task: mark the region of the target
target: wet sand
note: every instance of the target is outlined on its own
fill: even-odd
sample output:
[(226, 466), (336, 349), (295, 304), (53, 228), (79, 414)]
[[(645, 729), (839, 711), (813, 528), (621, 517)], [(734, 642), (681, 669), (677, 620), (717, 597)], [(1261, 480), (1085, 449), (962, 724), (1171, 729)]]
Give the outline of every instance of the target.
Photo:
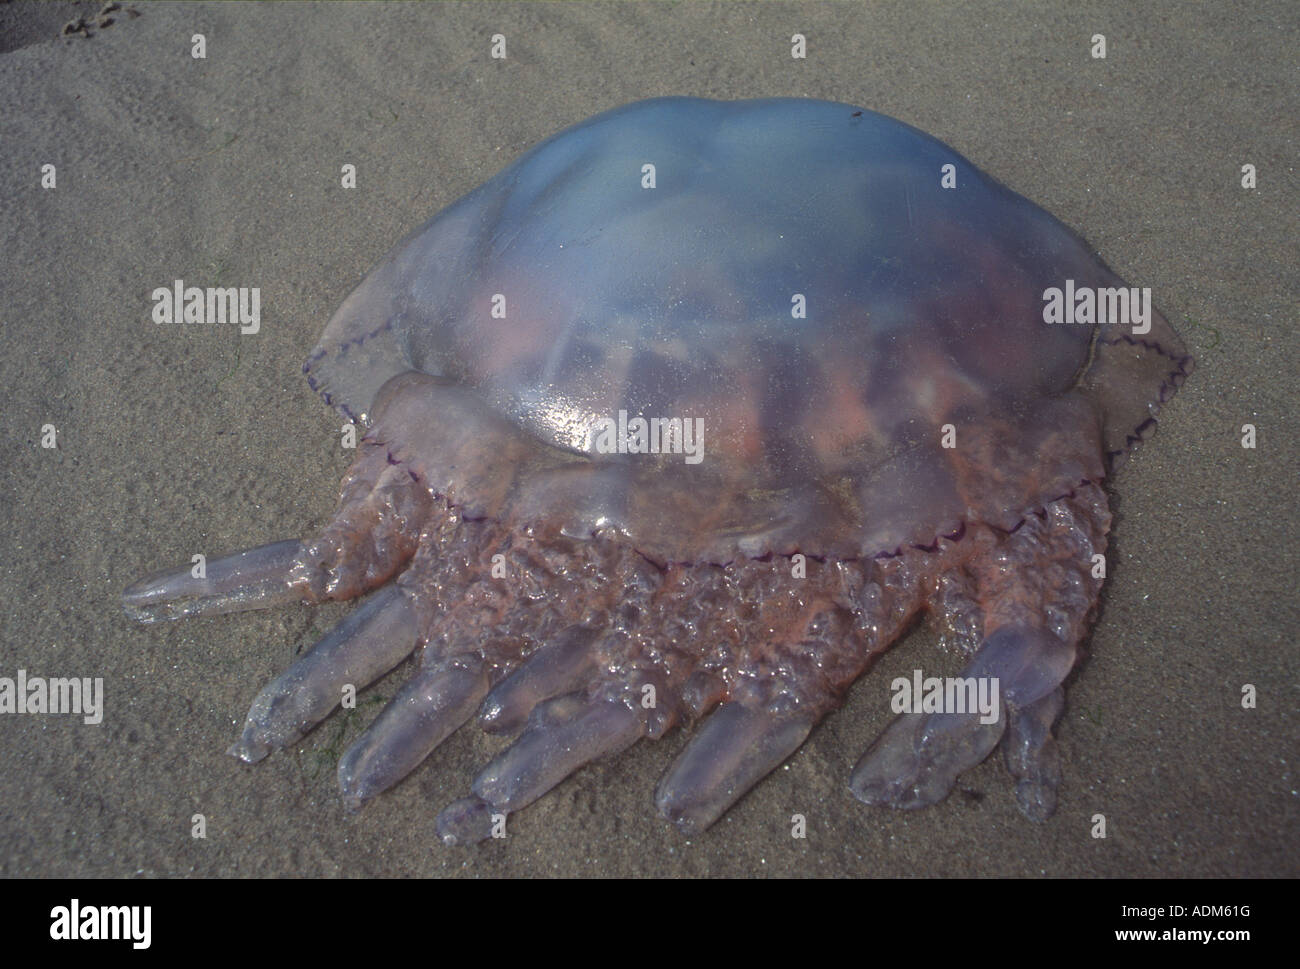
[[(0, 6), (0, 347), (4, 456), (0, 463), (0, 674), (103, 677), (107, 704), (98, 726), (67, 716), (0, 715), (0, 875), (1257, 875), (1298, 873), (1296, 452), (1297, 6), (1285, 1), (1226, 5), (1032, 4), (760, 5), (130, 5), (91, 36), (58, 37), (60, 23), (99, 9), (77, 4), (63, 21), (23, 3)], [(1103, 606), (1058, 729), (1066, 774), (1056, 817), (1038, 826), (1019, 816), (999, 756), (970, 773), (942, 806), (908, 814), (866, 808), (846, 792), (850, 766), (888, 722), (887, 683), (917, 667), (956, 671), (925, 628), (895, 647), (796, 755), (702, 837), (687, 841), (652, 812), (652, 785), (686, 738), (679, 732), (584, 771), (510, 822), (510, 838), (473, 849), (443, 848), (433, 820), (500, 743), (464, 730), (403, 785), (352, 816), (336, 794), (335, 757), (379, 708), (369, 702), (252, 769), (225, 756), (254, 694), (347, 607), (300, 608), (143, 628), (121, 615), (120, 590), (147, 571), (317, 529), (328, 519), (348, 454), (338, 447), (340, 420), (307, 389), (300, 366), (333, 308), (398, 238), (557, 129), (623, 102), (671, 93), (715, 97), (806, 96), (857, 103), (923, 128), (1081, 232), (1129, 283), (1147, 287), (1197, 359), (1198, 370), (1161, 415), (1159, 432), (1110, 482), (1116, 515)], [(178, 279), (197, 286), (260, 286), (262, 330), (153, 323), (149, 293)], [(339, 167), (357, 165), (358, 189), (339, 190)], [(789, 57), (794, 32), (808, 36), (808, 59)], [(789, 837), (793, 813), (808, 816), (807, 839)], [(507, 37), (506, 60), (487, 57), (495, 33)], [(1241, 165), (1257, 166), (1258, 188), (1241, 188)], [(1107, 36), (1105, 60), (1088, 56), (1094, 33)], [(39, 447), (45, 424), (57, 427), (58, 449)], [(189, 56), (194, 33), (206, 35), (206, 59)], [(44, 164), (56, 165), (57, 188), (39, 187)], [(1258, 427), (1258, 447), (1240, 447), (1245, 423)], [(191, 838), (193, 815), (206, 816), (207, 839)], [(1258, 688), (1258, 707), (1242, 709), (1243, 685)], [(391, 697), (403, 669), (371, 691)], [(1108, 819), (1104, 841), (1090, 835), (1097, 813)]]

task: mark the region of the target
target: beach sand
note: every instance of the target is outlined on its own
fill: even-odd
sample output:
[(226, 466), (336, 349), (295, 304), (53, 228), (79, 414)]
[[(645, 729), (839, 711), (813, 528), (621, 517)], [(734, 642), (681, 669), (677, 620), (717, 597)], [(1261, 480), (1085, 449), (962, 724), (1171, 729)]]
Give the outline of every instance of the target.
[[(27, 875), (1295, 875), (1300, 869), (1296, 509), (1297, 77), (1300, 7), (1282, 2), (1179, 4), (1134, 11), (1129, 3), (385, 5), (127, 4), (88, 36), (59, 36), (64, 21), (97, 14), (99, 4), (0, 5), (0, 409), (5, 433), (0, 471), (0, 674), (103, 677), (106, 697), (102, 724), (69, 716), (0, 714), (0, 875)], [(400, 237), (556, 130), (626, 101), (674, 93), (719, 98), (798, 96), (854, 102), (928, 131), (1080, 232), (1131, 285), (1147, 286), (1197, 359), (1197, 371), (1161, 415), (1159, 431), (1110, 482), (1116, 516), (1102, 608), (1058, 726), (1065, 775), (1057, 815), (1041, 826), (1020, 817), (999, 755), (967, 775), (944, 804), (918, 813), (866, 808), (847, 793), (848, 770), (888, 722), (888, 681), (917, 667), (956, 672), (924, 627), (893, 648), (804, 747), (703, 836), (687, 840), (652, 811), (652, 786), (687, 738), (681, 731), (583, 771), (511, 821), (507, 840), (451, 850), (435, 838), (435, 817), (501, 744), (472, 729), (456, 735), (407, 781), (354, 815), (343, 809), (333, 771), (338, 754), (379, 708), (369, 701), (251, 769), (226, 756), (253, 696), (348, 607), (296, 608), (143, 627), (122, 616), (121, 589), (155, 569), (316, 530), (328, 520), (349, 453), (339, 447), (340, 419), (307, 388), (300, 366), (334, 307)], [(193, 286), (260, 286), (262, 329), (154, 324), (150, 292), (178, 278)], [(340, 165), (357, 165), (358, 188), (339, 189)], [(808, 58), (791, 59), (791, 34), (807, 35)], [(405, 666), (370, 691), (391, 697)], [(507, 38), (506, 60), (487, 56), (496, 33)], [(807, 816), (807, 838), (790, 837), (793, 814)], [(40, 447), (43, 425), (57, 428), (57, 449)], [(1241, 187), (1242, 165), (1257, 167), (1258, 187)], [(1106, 35), (1106, 59), (1088, 55), (1096, 33)], [(1242, 425), (1256, 425), (1257, 447), (1241, 447)], [(206, 59), (191, 57), (192, 35), (205, 35)], [(45, 164), (56, 166), (57, 188), (40, 187)], [(1253, 710), (1240, 702), (1247, 683), (1259, 693)], [(206, 839), (191, 837), (195, 815), (205, 817)]]

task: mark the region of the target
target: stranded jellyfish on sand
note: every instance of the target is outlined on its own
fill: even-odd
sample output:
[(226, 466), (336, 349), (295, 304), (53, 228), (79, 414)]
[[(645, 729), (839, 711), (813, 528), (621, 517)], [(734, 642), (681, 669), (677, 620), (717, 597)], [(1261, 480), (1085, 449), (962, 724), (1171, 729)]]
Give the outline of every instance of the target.
[(693, 733), (656, 788), (657, 809), (688, 833), (703, 830), (797, 748), (876, 656), (924, 612), (968, 661), (963, 675), (998, 688), (997, 712), (903, 712), (851, 771), (850, 790), (864, 802), (910, 808), (935, 803), (1001, 742), (1021, 810), (1039, 820), (1053, 812), (1060, 772), (1052, 728), (1099, 593), (1110, 514), (1102, 479), (1154, 426), (1154, 417), (1192, 368), (1170, 325), (1055, 218), (992, 180), (943, 143), (897, 121), (847, 105), (805, 100), (715, 101), (669, 98), (630, 104), (557, 133), (408, 237), (344, 300), (303, 369), (328, 402), (367, 427), (332, 521), (319, 537), (264, 546), (209, 563), (204, 579), (183, 570), (143, 579), (124, 593), (126, 612), (142, 622), (374, 593), (255, 699), (234, 754), (250, 763), (299, 739), (338, 705), (346, 687), (369, 684), (418, 651), (418, 669), (339, 762), (343, 796), (358, 804), (400, 781), (466, 721), (515, 737), (438, 820), (446, 842), (486, 837), (492, 818), (522, 809), (586, 763), (683, 725)]

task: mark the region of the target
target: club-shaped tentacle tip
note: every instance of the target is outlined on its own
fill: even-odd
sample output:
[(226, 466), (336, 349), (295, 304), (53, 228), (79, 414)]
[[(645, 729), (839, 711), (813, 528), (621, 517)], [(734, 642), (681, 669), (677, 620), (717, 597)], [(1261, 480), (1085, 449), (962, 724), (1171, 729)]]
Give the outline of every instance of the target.
[(273, 747), (266, 739), (256, 725), (249, 723), (246, 727), (240, 739), (227, 750), (228, 755), (232, 756), (247, 764), (253, 764), (259, 762), (269, 755)]
[(377, 792), (373, 784), (369, 783), (369, 777), (361, 765), (356, 764), (355, 747), (339, 761), (337, 774), (341, 795), (346, 810), (350, 813), (356, 813)]
[(760, 780), (784, 761), (805, 741), (815, 721), (804, 717), (777, 717), (737, 702), (727, 702), (707, 718), (662, 778), (656, 790), (655, 801), (658, 812), (689, 836), (702, 833)]
[(505, 814), (476, 796), (469, 796), (453, 802), (443, 809), (436, 821), (437, 834), (446, 846), (477, 844), (492, 837), (494, 826), (504, 822)]
[(361, 793), (350, 791), (346, 789), (342, 791), (342, 800), (346, 811), (350, 814), (356, 814), (369, 799), (369, 797)]
[(290, 571), (302, 546), (297, 540), (285, 540), (231, 554), (209, 562), (201, 575), (195, 576), (192, 566), (158, 572), (140, 579), (124, 590), (121, 601), (125, 614), (133, 620), (148, 623), (191, 617), (269, 608), (300, 600), (301, 594), (289, 581)]

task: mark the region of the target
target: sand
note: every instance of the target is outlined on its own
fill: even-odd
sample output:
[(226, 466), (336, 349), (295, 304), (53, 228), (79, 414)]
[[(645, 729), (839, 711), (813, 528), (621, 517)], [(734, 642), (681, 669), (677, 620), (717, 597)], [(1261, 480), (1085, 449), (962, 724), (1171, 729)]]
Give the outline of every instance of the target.
[[(0, 715), (0, 875), (1265, 875), (1298, 873), (1296, 524), (1297, 50), (1300, 15), (1295, 3), (1173, 4), (1135, 11), (1122, 2), (1092, 4), (928, 4), (129, 5), (96, 28), (97, 4), (0, 5), (0, 407), (5, 435), (0, 470), (0, 674), (103, 677), (103, 723), (68, 716)], [(340, 420), (307, 389), (299, 367), (333, 308), (397, 238), (557, 129), (623, 102), (670, 93), (713, 97), (804, 96), (854, 102), (920, 126), (1080, 231), (1126, 280), (1147, 287), (1196, 355), (1199, 369), (1161, 416), (1159, 432), (1110, 482), (1117, 516), (1102, 611), (1058, 729), (1066, 771), (1057, 815), (1041, 826), (1019, 816), (999, 757), (984, 763), (939, 807), (909, 814), (866, 808), (846, 792), (848, 769), (888, 721), (887, 681), (918, 667), (956, 671), (924, 628), (893, 649), (796, 756), (703, 836), (688, 841), (652, 812), (652, 785), (685, 740), (680, 732), (584, 771), (510, 822), (510, 838), (474, 849), (444, 849), (433, 819), (500, 744), (472, 730), (454, 737), (412, 778), (354, 816), (338, 800), (333, 762), (378, 706), (335, 717), (297, 746), (249, 769), (224, 754), (257, 690), (347, 609), (303, 608), (142, 627), (119, 609), (121, 588), (149, 570), (318, 529), (328, 518), (347, 455), (339, 446)], [(153, 323), (150, 292), (175, 281), (261, 287), (262, 330)], [(59, 37), (63, 22), (88, 17), (92, 36)], [(356, 164), (359, 188), (340, 191), (339, 169)], [(794, 32), (808, 36), (808, 59), (789, 57)], [(488, 59), (494, 33), (507, 37), (507, 59)], [(790, 838), (792, 814), (808, 817), (807, 838)], [(1106, 35), (1106, 59), (1088, 56), (1093, 34)], [(1257, 167), (1258, 188), (1241, 188), (1242, 165)], [(39, 446), (45, 424), (57, 428), (57, 450)], [(206, 59), (190, 57), (193, 34), (206, 36)], [(40, 187), (44, 164), (56, 165), (57, 188)], [(1245, 423), (1257, 426), (1256, 448), (1240, 446)], [(1244, 685), (1257, 689), (1257, 707), (1242, 709)], [(1092, 837), (1095, 814), (1106, 816), (1106, 839)], [(399, 675), (371, 691), (391, 697)]]

